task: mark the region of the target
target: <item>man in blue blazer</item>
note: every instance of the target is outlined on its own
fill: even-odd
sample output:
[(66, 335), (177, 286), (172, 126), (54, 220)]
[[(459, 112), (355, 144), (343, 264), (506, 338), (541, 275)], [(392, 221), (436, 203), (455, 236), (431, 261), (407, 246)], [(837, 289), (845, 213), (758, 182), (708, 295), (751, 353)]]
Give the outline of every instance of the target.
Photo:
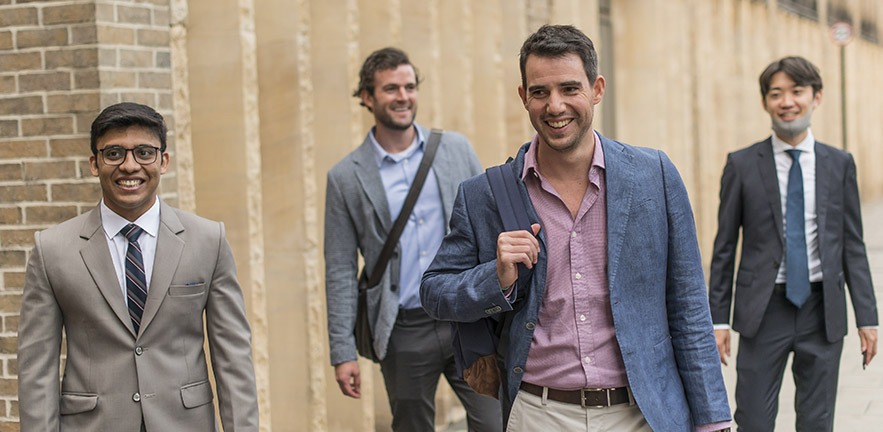
[[(466, 323), (493, 316), (499, 323), (501, 336), (496, 360), (502, 376), (501, 400), (508, 431), (565, 430), (665, 431), (726, 430), (730, 423), (730, 411), (717, 356), (691, 207), (682, 180), (670, 160), (659, 150), (632, 147), (600, 136), (592, 130), (593, 107), (601, 101), (606, 80), (597, 74), (597, 59), (591, 40), (573, 26), (544, 26), (526, 40), (520, 54), (522, 82), (518, 92), (538, 135), (510, 162), (532, 223), (532, 231), (505, 232), (486, 176), (473, 177), (461, 184), (451, 219), (451, 230), (423, 279), (421, 297), (424, 308), (435, 318)], [(517, 264), (533, 268), (532, 277), (517, 281)]]
[[(773, 134), (765, 140), (728, 155), (721, 181), (719, 217), (710, 274), (710, 303), (722, 363), (726, 364), (730, 351), (730, 314), (732, 309), (732, 329), (740, 332), (737, 372), (735, 419), (741, 431), (766, 431), (774, 429), (783, 374), (788, 357), (793, 352), (793, 370), (796, 387), (796, 431), (832, 431), (840, 359), (847, 327), (845, 285), (849, 290), (859, 331), (863, 364), (869, 363), (877, 352), (877, 307), (864, 243), (855, 164), (851, 154), (816, 141), (810, 129), (811, 116), (822, 100), (822, 80), (817, 68), (802, 57), (785, 57), (771, 63), (759, 77), (763, 107), (771, 117)], [(738, 273), (734, 273), (740, 231), (743, 243)]]

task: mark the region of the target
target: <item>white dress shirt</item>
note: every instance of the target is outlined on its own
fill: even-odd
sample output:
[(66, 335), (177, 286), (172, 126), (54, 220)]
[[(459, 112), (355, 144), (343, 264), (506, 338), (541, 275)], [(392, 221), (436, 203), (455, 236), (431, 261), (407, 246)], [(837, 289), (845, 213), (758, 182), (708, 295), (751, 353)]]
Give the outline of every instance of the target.
[[(124, 300), (128, 302), (126, 293), (125, 270), (126, 250), (128, 246), (128, 241), (120, 231), (131, 222), (120, 216), (107, 207), (102, 199), (99, 207), (102, 225), (123, 296)], [(157, 238), (160, 222), (160, 209), (159, 198), (157, 198), (153, 206), (133, 223), (144, 230), (138, 240), (141, 249), (144, 262), (146, 281), (148, 288), (151, 281), (152, 271), (156, 252)]]
[[(815, 141), (812, 132), (808, 129), (806, 138), (796, 146), (792, 146), (779, 138), (776, 134), (772, 134), (772, 144), (778, 180), (783, 221), (783, 226), (787, 233), (786, 219), (787, 197), (789, 173), (794, 160), (785, 151), (792, 149), (800, 150), (799, 160), (803, 178), (805, 231), (810, 282), (822, 282), (822, 269), (819, 250), (818, 227), (816, 199), (816, 156), (814, 150)], [(775, 283), (785, 284), (786, 280), (786, 261), (783, 255)]]

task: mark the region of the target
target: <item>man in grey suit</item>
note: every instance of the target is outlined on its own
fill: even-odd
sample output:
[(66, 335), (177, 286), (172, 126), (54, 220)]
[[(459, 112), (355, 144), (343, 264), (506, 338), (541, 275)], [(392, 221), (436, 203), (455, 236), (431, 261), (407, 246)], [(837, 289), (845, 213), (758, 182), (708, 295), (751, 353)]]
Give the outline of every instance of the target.
[[(741, 431), (770, 431), (774, 429), (783, 374), (788, 356), (793, 353), (792, 371), (796, 387), (797, 431), (832, 431), (839, 366), (847, 326), (845, 285), (849, 290), (859, 332), (863, 365), (871, 362), (877, 351), (877, 307), (864, 243), (855, 163), (851, 154), (816, 141), (810, 129), (811, 116), (822, 100), (822, 81), (817, 68), (801, 57), (785, 57), (770, 64), (759, 76), (762, 104), (772, 121), (773, 136), (746, 148), (729, 154), (721, 181), (719, 217), (711, 266), (709, 298), (721, 363), (726, 365), (730, 350), (730, 314), (733, 310), (732, 328), (740, 333), (738, 358), (735, 419)], [(742, 237), (740, 264), (733, 288), (734, 271), (740, 229)]]
[[(424, 306), (432, 317), (468, 323), (491, 316), (500, 321), (501, 337), (496, 355), (503, 386), (501, 400), (509, 432), (667, 431), (702, 432), (729, 430), (730, 410), (715, 347), (692, 211), (684, 184), (672, 162), (659, 150), (635, 147), (605, 138), (593, 130), (594, 106), (601, 102), (606, 79), (598, 74), (597, 56), (591, 39), (573, 26), (543, 26), (523, 43), (520, 56), (522, 82), (517, 91), (537, 134), (505, 169), (512, 169), (533, 229), (505, 232), (487, 176), (472, 177), (460, 186), (451, 219), (451, 231), (424, 277), (421, 293)], [(531, 277), (518, 279), (518, 264), (533, 269)]]
[[(373, 269), (393, 223), (397, 217), (422, 158), (430, 131), (414, 123), (417, 109), (419, 77), (404, 51), (393, 48), (385, 48), (371, 53), (362, 66), (359, 86), (354, 95), (374, 116), (375, 124), (361, 145), (332, 168), (327, 175), (325, 218), (325, 251), (327, 310), (331, 360), (341, 392), (348, 397), (360, 398), (360, 374), (353, 332), (357, 305), (358, 253), (362, 255), (367, 269)], [(453, 355), (450, 323), (433, 320), (422, 309), (418, 293), (422, 273), (429, 265), (447, 229), (453, 199), (459, 182), (480, 172), (481, 166), (465, 136), (447, 131), (443, 136), (431, 169), (407, 224), (379, 285), (368, 292), (368, 314), (393, 416), (393, 431), (434, 431), (434, 397), (440, 375), (444, 375), (466, 408), (470, 431), (500, 431), (499, 407), (495, 400), (475, 393), (457, 374)]]
[[(222, 223), (210, 221), (168, 206), (156, 197), (161, 175), (167, 170), (170, 158), (166, 150), (166, 127), (161, 115), (145, 105), (122, 103), (105, 108), (92, 124), (90, 170), (100, 181), (103, 198), (96, 208), (36, 235), (28, 263), (20, 317), (18, 357), (20, 418), (22, 431), (214, 431), (218, 430), (204, 346), (207, 335), (222, 422), (225, 431), (258, 431), (258, 407), (248, 325), (233, 258)], [(63, 332), (66, 340), (66, 362), (60, 388), (58, 376)]]

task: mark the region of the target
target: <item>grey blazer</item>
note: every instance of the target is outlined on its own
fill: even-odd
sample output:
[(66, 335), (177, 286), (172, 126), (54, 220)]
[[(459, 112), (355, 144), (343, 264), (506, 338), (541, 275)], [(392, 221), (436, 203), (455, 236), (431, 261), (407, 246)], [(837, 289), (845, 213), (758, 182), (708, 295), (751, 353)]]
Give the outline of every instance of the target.
[[(22, 431), (139, 431), (143, 423), (149, 431), (217, 431), (217, 427), (204, 344), (207, 336), (218, 394), (220, 417), (225, 431), (258, 431), (258, 409), (249, 330), (230, 246), (226, 240), (223, 224), (204, 219), (161, 203), (155, 262), (140, 332), (135, 334), (111, 259), (98, 208), (36, 234), (36, 245), (29, 259), (22, 302), (18, 352), (20, 417)], [(60, 389), (58, 380), (63, 328), (66, 336), (67, 360)]]
[[(357, 302), (358, 254), (363, 257), (364, 265), (371, 269), (375, 265), (393, 222), (371, 142), (367, 136), (362, 144), (333, 167), (327, 175), (324, 246), (327, 313), (331, 363), (334, 365), (357, 359), (357, 353), (353, 334)], [(482, 168), (467, 139), (459, 133), (444, 132), (430, 174), (436, 177), (445, 214), (446, 230), (456, 193), (460, 182), (481, 172)], [(378, 287), (369, 291), (368, 304), (369, 321), (373, 331), (375, 351), (381, 359), (385, 357), (389, 340), (398, 312), (398, 286), (400, 261), (397, 248)], [(428, 140), (431, 131), (418, 125), (423, 137)]]
[[(768, 139), (730, 154), (722, 175), (717, 235), (715, 239), (710, 274), (709, 300), (714, 323), (729, 323), (730, 312), (733, 308), (732, 328), (750, 338), (757, 333), (773, 292), (776, 276), (784, 253), (785, 239), (781, 201), (771, 139)], [(841, 339), (847, 332), (846, 300), (844, 285), (849, 289), (858, 327), (878, 325), (876, 302), (862, 232), (862, 224), (855, 163), (851, 154), (816, 141), (816, 195), (819, 247), (823, 277), (823, 290), (826, 338), (830, 343)], [(735, 297), (733, 281), (737, 246), (741, 229), (742, 250), (738, 272), (735, 276)]]

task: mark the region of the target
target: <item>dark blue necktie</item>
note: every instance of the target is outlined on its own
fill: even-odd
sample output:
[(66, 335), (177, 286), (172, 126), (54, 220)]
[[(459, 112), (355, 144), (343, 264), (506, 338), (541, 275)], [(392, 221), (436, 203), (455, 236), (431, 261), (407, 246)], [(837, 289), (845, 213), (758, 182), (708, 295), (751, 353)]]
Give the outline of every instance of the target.
[(129, 313), (136, 334), (138, 334), (147, 297), (147, 286), (143, 258), (140, 245), (137, 241), (143, 230), (135, 224), (129, 224), (120, 231), (127, 238), (128, 242), (125, 265), (125, 275), (126, 281), (127, 301)]
[(796, 149), (786, 150), (793, 161), (789, 173), (786, 208), (786, 298), (799, 308), (804, 304), (810, 294), (810, 287), (805, 229), (804, 206), (804, 192), (802, 172), (799, 160), (801, 151)]

